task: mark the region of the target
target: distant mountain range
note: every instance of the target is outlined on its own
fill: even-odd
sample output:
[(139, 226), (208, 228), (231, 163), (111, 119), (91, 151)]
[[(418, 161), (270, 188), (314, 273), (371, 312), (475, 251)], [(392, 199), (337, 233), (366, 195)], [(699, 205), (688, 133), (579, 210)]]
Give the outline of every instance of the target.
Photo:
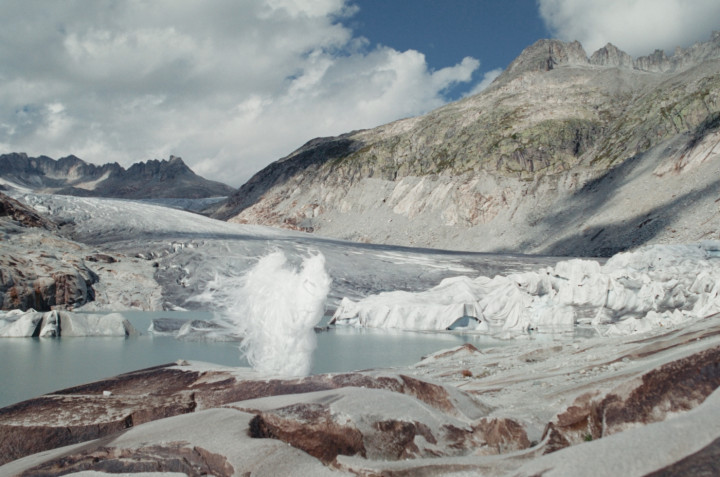
[(716, 31), (709, 40), (667, 56), (662, 50), (636, 60), (609, 43), (589, 57), (579, 43), (544, 39), (525, 49), (487, 90), (421, 116), (335, 137), (315, 139), (257, 173), (215, 213), (215, 217), (231, 221), (286, 227), (351, 240), (476, 251), (533, 253), (557, 255), (609, 255), (647, 243), (687, 242), (720, 237), (720, 32)]
[(208, 180), (197, 175), (178, 157), (171, 156), (169, 160), (151, 160), (134, 164), (127, 170), (115, 163), (100, 166), (88, 163), (72, 155), (56, 160), (45, 156), (29, 157), (25, 153), (0, 154), (0, 188), (3, 182), (37, 191), (79, 196), (110, 197), (136, 199), (161, 199), (174, 198), (193, 199), (228, 196), (234, 193), (235, 189), (222, 183)]

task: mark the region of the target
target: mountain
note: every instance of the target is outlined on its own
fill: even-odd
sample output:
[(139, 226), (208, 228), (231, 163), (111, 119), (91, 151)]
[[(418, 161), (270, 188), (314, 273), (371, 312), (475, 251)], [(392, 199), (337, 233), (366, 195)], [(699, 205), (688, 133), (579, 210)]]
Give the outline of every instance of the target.
[(99, 166), (87, 163), (73, 155), (56, 160), (45, 156), (29, 157), (25, 153), (0, 154), (0, 177), (9, 183), (39, 191), (68, 195), (125, 198), (133, 199), (164, 198), (178, 198), (193, 199), (232, 195), (236, 189), (221, 183), (205, 179), (197, 175), (178, 157), (171, 156), (169, 160), (151, 160), (134, 164), (127, 170), (116, 163)]
[(558, 255), (606, 256), (647, 243), (673, 243), (715, 238), (720, 227), (720, 32), (715, 32), (709, 40), (675, 52), (671, 57), (661, 51), (635, 59), (610, 44), (588, 56), (579, 43), (544, 39), (527, 48), (485, 91), (420, 116), (334, 137), (315, 139), (257, 173), (215, 213), (215, 217), (231, 221), (286, 227), (350, 240), (490, 252), (516, 252)]

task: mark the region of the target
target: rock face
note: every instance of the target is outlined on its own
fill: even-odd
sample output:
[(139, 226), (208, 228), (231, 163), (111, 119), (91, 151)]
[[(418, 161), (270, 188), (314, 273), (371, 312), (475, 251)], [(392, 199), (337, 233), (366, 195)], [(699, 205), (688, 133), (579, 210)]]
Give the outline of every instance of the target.
[(221, 183), (207, 180), (197, 175), (178, 157), (171, 156), (169, 160), (152, 160), (136, 163), (126, 170), (116, 163), (99, 166), (87, 163), (75, 156), (69, 156), (56, 160), (45, 156), (29, 157), (25, 153), (0, 154), (0, 177), (12, 183), (40, 191), (83, 196), (129, 198), (135, 199), (158, 198), (177, 198), (194, 199), (229, 195), (235, 192), (233, 188)]
[(620, 50), (609, 42), (606, 46), (598, 50), (592, 54), (589, 60), (590, 64), (601, 66), (612, 67), (630, 68), (634, 67), (634, 61), (630, 55)]
[(318, 138), (258, 173), (217, 211), (216, 218), (284, 227), (358, 241), (494, 252), (510, 251), (560, 255), (606, 256), (647, 243), (688, 242), (717, 236), (720, 220), (715, 203), (720, 187), (716, 180), (720, 157), (720, 34), (668, 57), (663, 53), (634, 60), (609, 43), (588, 58), (579, 44), (543, 39), (525, 50), (486, 91), (418, 117), (331, 138)]
[(42, 245), (43, 241), (47, 244), (57, 239), (46, 237), (30, 236), (32, 237), (13, 237), (11, 242), (3, 243), (3, 252), (0, 256), (0, 309), (7, 310), (14, 309), (27, 310), (31, 308), (40, 311), (48, 311), (55, 307), (64, 308), (73, 308), (94, 300), (95, 296), (93, 286), (98, 280), (97, 274), (87, 267), (81, 257), (73, 254), (71, 249), (61, 254), (47, 253), (38, 248), (32, 249), (23, 248), (23, 244), (31, 244)]
[(54, 309), (63, 310), (92, 306), (97, 310), (109, 306), (122, 309), (132, 308), (155, 309), (160, 307), (160, 288), (153, 278), (154, 270), (150, 261), (141, 259), (104, 253), (65, 237), (65, 230), (36, 210), (0, 194), (0, 209), (5, 212), (0, 214), (0, 310), (27, 310), (32, 309), (42, 312)]
[(41, 215), (35, 210), (0, 192), (0, 218), (5, 218), (16, 222), (23, 227), (38, 227), (54, 231), (59, 228), (56, 224)]
[(72, 249), (80, 247), (70, 243), (63, 243), (70, 246), (60, 256), (48, 251), (50, 244), (55, 241), (64, 241), (57, 237), (59, 227), (34, 209), (0, 193), (0, 239), (3, 243), (0, 252), (0, 309), (5, 310), (13, 309), (47, 311), (54, 307), (68, 307), (79, 306), (94, 299), (94, 291), (91, 285), (97, 281), (97, 275), (87, 267), (79, 256), (73, 255)]

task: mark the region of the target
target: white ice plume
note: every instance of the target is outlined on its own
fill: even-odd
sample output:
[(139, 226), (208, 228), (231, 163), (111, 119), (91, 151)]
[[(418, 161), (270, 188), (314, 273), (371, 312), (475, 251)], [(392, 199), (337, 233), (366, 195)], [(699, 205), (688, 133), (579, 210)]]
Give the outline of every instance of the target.
[(491, 278), (481, 276), (476, 278), (456, 277), (443, 280), (438, 286), (423, 292), (414, 293), (397, 291), (370, 296), (357, 302), (344, 298), (333, 320), (339, 324), (385, 328), (445, 330), (463, 316), (477, 317), (470, 326), (474, 330), (495, 333), (520, 332), (530, 329), (549, 331), (572, 328), (578, 323), (593, 325), (603, 334), (626, 334), (646, 331), (708, 316), (720, 312), (720, 242), (705, 242), (697, 245), (651, 246), (635, 252), (617, 254), (601, 266), (597, 261), (576, 259), (559, 262), (555, 267), (529, 272)]
[(216, 277), (208, 286), (206, 291), (199, 299), (203, 301), (210, 301), (223, 310), (220, 317), (237, 333), (243, 337), (241, 348), (252, 367), (263, 374), (289, 376), (306, 376), (311, 368), (312, 354), (316, 346), (314, 327), (322, 318), (331, 280), (325, 269), (324, 255), (318, 253), (305, 258), (299, 271), (287, 265), (286, 255), (278, 250), (261, 258), (256, 265), (240, 277)]

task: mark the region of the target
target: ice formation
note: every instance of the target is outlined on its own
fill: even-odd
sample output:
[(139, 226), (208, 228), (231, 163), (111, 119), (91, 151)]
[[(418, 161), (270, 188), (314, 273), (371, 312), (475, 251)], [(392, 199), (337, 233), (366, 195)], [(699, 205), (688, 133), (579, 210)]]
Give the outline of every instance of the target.
[(0, 337), (40, 337), (44, 338), (80, 336), (84, 337), (95, 336), (129, 336), (139, 334), (128, 320), (122, 315), (118, 313), (104, 314), (88, 314), (54, 310), (46, 312), (39, 312), (31, 309), (24, 312), (17, 310), (7, 313), (0, 312)]
[(326, 299), (330, 288), (330, 278), (325, 269), (324, 255), (318, 253), (305, 258), (300, 271), (288, 266), (285, 254), (279, 250), (265, 256), (242, 277), (215, 277), (199, 300), (212, 302), (224, 310), (219, 319), (243, 338), (240, 348), (253, 368), (262, 373), (271, 375), (294, 376), (307, 375), (311, 368), (312, 354), (316, 346), (314, 327), (323, 317)]
[(473, 279), (463, 276), (445, 279), (436, 287), (417, 293), (394, 291), (370, 296), (357, 302), (344, 298), (333, 319), (334, 323), (368, 327), (420, 330), (446, 330), (464, 316), (475, 317), (478, 321), (469, 320), (465, 328), (490, 333), (571, 329), (577, 324), (593, 325), (604, 335), (637, 333), (708, 316), (720, 312), (720, 242), (704, 242), (696, 245), (661, 245), (649, 246), (638, 251), (617, 254), (602, 265), (598, 261), (575, 259), (559, 262), (554, 266), (535, 271), (490, 278), (482, 276)]

